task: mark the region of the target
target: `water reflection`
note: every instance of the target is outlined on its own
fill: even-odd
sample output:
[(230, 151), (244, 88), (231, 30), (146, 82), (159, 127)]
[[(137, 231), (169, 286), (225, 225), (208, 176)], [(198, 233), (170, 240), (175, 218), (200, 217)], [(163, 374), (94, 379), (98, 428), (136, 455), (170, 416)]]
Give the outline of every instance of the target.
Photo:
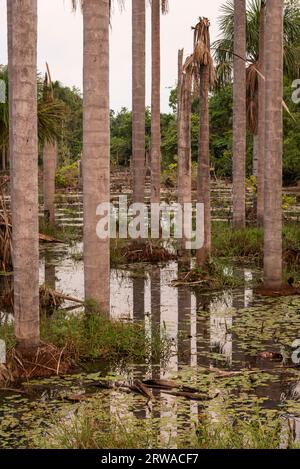
[[(168, 363), (156, 364), (150, 349), (145, 365), (126, 367), (127, 379), (132, 381), (137, 377), (159, 379), (175, 379), (187, 370), (190, 384), (196, 384), (200, 374), (212, 368), (220, 370), (239, 370), (245, 368), (261, 368), (276, 371), (277, 364), (272, 362), (260, 362), (258, 357), (248, 353), (247, 347), (241, 347), (241, 342), (235, 333), (236, 327), (244, 327), (243, 309), (250, 307), (258, 301), (252, 289), (252, 282), (256, 272), (248, 268), (239, 268), (237, 272), (245, 278), (245, 288), (234, 291), (206, 292), (200, 289), (192, 290), (184, 285), (174, 289), (171, 282), (178, 278), (178, 271), (184, 267), (173, 262), (164, 267), (152, 266), (143, 271), (111, 269), (111, 317), (144, 322), (146, 336), (152, 338), (152, 350), (156, 345), (154, 339), (158, 328), (172, 338), (173, 346), (172, 354)], [(160, 390), (154, 391), (156, 401), (148, 405), (135, 399), (135, 405), (125, 402), (124, 393), (114, 390), (109, 396), (110, 412), (122, 418), (131, 415), (144, 419), (150, 417), (161, 420), (160, 436), (163, 442), (167, 445), (183, 433), (192, 430), (203, 410), (202, 404), (194, 401), (179, 399)], [(83, 298), (83, 265), (81, 260), (75, 260), (71, 251), (60, 245), (53, 245), (42, 250), (40, 264), (40, 283), (74, 297)], [(254, 390), (249, 383), (248, 393), (259, 398), (267, 399), (265, 407), (276, 408), (289, 400), (299, 401), (300, 384), (296, 382), (291, 385), (284, 373), (279, 380), (270, 383), (266, 386), (259, 386)], [(209, 403), (206, 410), (212, 421), (216, 421), (224, 408), (224, 402), (229, 394), (223, 389), (218, 398)], [(283, 428), (290, 419), (295, 427), (295, 438), (299, 438), (300, 432), (299, 419), (291, 415), (283, 421)], [(216, 383), (207, 387), (207, 392), (214, 396), (216, 390)], [(75, 249), (80, 251), (83, 247), (79, 244)], [(0, 320), (7, 320), (7, 316), (3, 315)]]

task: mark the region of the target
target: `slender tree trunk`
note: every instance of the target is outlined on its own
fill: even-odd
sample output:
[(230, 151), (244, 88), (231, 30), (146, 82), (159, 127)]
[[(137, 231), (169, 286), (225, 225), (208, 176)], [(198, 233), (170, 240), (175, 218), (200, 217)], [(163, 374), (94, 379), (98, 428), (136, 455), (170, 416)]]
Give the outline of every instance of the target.
[(132, 0), (132, 102), (132, 128), (133, 136), (132, 134), (133, 186), (133, 203), (144, 203), (145, 158), (145, 70), (146, 66), (145, 59), (145, 33), (146, 29), (145, 18), (146, 14), (145, 9), (145, 0)]
[[(177, 182), (178, 190), (178, 201), (182, 208), (183, 222), (185, 219), (185, 215), (184, 204), (191, 202), (191, 98), (192, 78), (190, 73), (187, 71), (181, 75), (180, 84), (181, 88), (180, 93), (180, 99), (178, 125), (178, 184)], [(185, 251), (185, 246), (186, 238), (183, 232), (181, 247), (182, 253)], [(186, 226), (187, 232), (189, 227)]]
[(40, 337), (39, 332), (39, 253), (38, 230), (38, 150), (37, 115), (37, 0), (11, 0), (11, 13), (13, 21), (12, 36), (12, 55), (10, 83), (12, 101), (10, 109), (11, 113), (10, 120), (12, 136), (10, 143), (10, 150), (13, 162), (12, 185), (13, 206), (12, 211), (12, 239), (14, 278), (14, 304), (15, 334), (18, 346), (22, 350), (30, 350), (36, 348), (39, 344)]
[(178, 72), (177, 95), (177, 187), (178, 199), (179, 201), (181, 196), (180, 193), (181, 187), (180, 182), (182, 178), (181, 170), (181, 166), (179, 157), (180, 153), (180, 124), (181, 102), (182, 81), (183, 63), (183, 56), (184, 50), (182, 49), (178, 51)]
[(161, 77), (160, 50), (160, 0), (152, 0), (152, 98), (151, 121), (151, 203), (160, 203), (161, 154), (161, 140), (160, 117), (160, 88), (161, 84), (160, 77)]
[(254, 175), (257, 181), (258, 175), (258, 168), (259, 162), (258, 164), (259, 154), (259, 139), (257, 134), (254, 134), (253, 137), (253, 177)]
[(265, 17), (266, 13), (265, 4), (265, 0), (261, 0), (260, 32), (259, 43), (259, 71), (261, 74), (258, 78), (258, 140), (259, 144), (258, 149), (258, 165), (257, 188), (257, 222), (258, 226), (263, 226), (264, 214), (264, 183), (265, 173), (264, 169), (265, 161), (264, 163), (265, 143), (265, 81), (261, 76), (261, 75), (265, 76), (265, 59), (264, 54), (265, 44)]
[[(12, 86), (10, 86), (11, 81), (13, 73), (12, 68), (12, 55), (13, 51), (12, 44), (12, 4), (11, 0), (7, 0), (6, 5), (7, 3), (7, 40), (8, 62), (8, 80), (9, 78), (8, 95), (9, 115), (11, 119), (12, 113), (11, 107), (12, 105)], [(9, 165), (10, 169), (10, 174), (12, 174), (12, 163), (11, 146), (9, 143), (8, 152)], [(12, 140), (12, 126), (9, 121), (9, 142), (13, 141)], [(11, 196), (11, 207), (12, 205), (12, 190), (10, 190)]]
[(44, 213), (46, 221), (51, 224), (55, 224), (55, 178), (57, 159), (57, 143), (51, 143), (46, 142), (44, 146), (43, 161), (43, 178), (44, 200)]
[(96, 213), (99, 204), (110, 203), (110, 119), (109, 96), (109, 0), (85, 0), (83, 4), (84, 39), (83, 97), (83, 171), (84, 215), (84, 256), (85, 296), (86, 300), (92, 300), (96, 301), (102, 312), (109, 314), (110, 302), (110, 273), (109, 234), (101, 239), (97, 236), (96, 229), (99, 218)]
[(210, 166), (209, 143), (209, 97), (209, 67), (201, 64), (200, 73), (200, 98), (199, 102), (200, 108), (200, 125), (199, 144), (198, 167), (197, 190), (197, 202), (204, 204), (204, 246), (197, 251), (197, 265), (200, 266), (205, 263), (211, 252), (211, 212), (210, 179)]
[(266, 80), (265, 94), (266, 106), (265, 122), (266, 126), (265, 143), (265, 193), (264, 226), (265, 233), (264, 242), (264, 279), (265, 287), (270, 289), (279, 288), (282, 284), (282, 150), (283, 128), (282, 102), (283, 96), (283, 0), (273, 0), (267, 2), (266, 13), (265, 50), (269, 52), (265, 54)]
[(246, 220), (245, 207), (245, 170), (246, 148), (246, 67), (244, 59), (246, 56), (246, 0), (234, 0), (234, 72), (233, 95), (234, 106), (233, 113), (233, 225), (235, 229), (240, 229), (245, 227)]

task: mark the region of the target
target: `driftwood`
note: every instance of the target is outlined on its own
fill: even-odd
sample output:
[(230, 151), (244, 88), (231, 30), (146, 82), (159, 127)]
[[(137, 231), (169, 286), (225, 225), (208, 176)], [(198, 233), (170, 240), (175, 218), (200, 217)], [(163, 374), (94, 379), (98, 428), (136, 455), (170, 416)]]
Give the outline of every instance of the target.
[(218, 394), (210, 397), (205, 394), (201, 394), (197, 389), (187, 386), (179, 384), (174, 381), (160, 380), (135, 380), (132, 384), (128, 384), (121, 382), (112, 382), (101, 380), (93, 385), (104, 389), (114, 389), (125, 392), (134, 392), (142, 395), (147, 398), (148, 402), (154, 399), (154, 396), (151, 390), (160, 390), (162, 393), (178, 397), (183, 397), (187, 399), (201, 401), (206, 401), (211, 400), (218, 396)]
[(53, 243), (57, 243), (64, 244), (64, 241), (60, 240), (56, 238), (45, 234), (39, 233), (39, 241), (42, 242)]
[(162, 393), (180, 397), (184, 397), (188, 399), (200, 401), (204, 401), (213, 399), (219, 395), (217, 394), (212, 397), (210, 397), (205, 394), (201, 394), (198, 389), (190, 387), (185, 385), (179, 384), (174, 381), (149, 379), (142, 382), (148, 387), (155, 389), (160, 390)]
[(150, 380), (143, 380), (143, 384), (144, 384), (149, 387), (154, 388), (164, 389), (168, 390), (173, 389), (179, 389), (182, 391), (192, 393), (196, 393), (200, 392), (197, 389), (184, 385), (179, 384), (174, 381), (170, 380), (152, 379), (148, 379)]
[[(66, 295), (60, 292), (51, 289), (46, 286), (40, 286), (39, 292), (40, 296), (40, 303), (41, 307), (46, 308), (57, 308), (61, 306), (65, 301), (69, 301), (78, 304), (83, 305), (84, 301), (74, 297)], [(1, 300), (1, 304), (8, 307), (13, 308), (14, 296), (13, 290), (10, 288), (3, 296)]]
[(53, 290), (47, 287), (43, 286), (44, 287), (40, 287), (40, 297), (47, 296), (51, 296), (52, 300), (53, 298), (53, 303), (55, 306), (59, 306), (62, 302), (67, 301), (69, 301), (80, 304), (84, 304), (84, 301), (81, 300), (77, 298), (70, 296), (64, 294), (55, 290)]
[(152, 241), (147, 240), (146, 242), (140, 243), (134, 241), (129, 245), (125, 247), (122, 251), (122, 255), (124, 259), (129, 263), (145, 262), (149, 263), (164, 262), (168, 262), (175, 259), (177, 257), (170, 252), (164, 247), (159, 243), (155, 243)]

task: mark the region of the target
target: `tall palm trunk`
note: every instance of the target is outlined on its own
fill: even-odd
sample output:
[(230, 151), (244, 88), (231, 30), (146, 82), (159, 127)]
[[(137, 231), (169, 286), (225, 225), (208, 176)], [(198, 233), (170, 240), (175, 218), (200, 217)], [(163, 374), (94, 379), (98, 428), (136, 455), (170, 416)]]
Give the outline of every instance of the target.
[(161, 141), (160, 118), (160, 89), (161, 83), (160, 79), (161, 75), (160, 54), (160, 7), (161, 0), (152, 0), (152, 98), (151, 121), (151, 203), (160, 203), (160, 184), (161, 162)]
[(144, 203), (144, 198), (145, 159), (145, 66), (145, 32), (146, 28), (145, 19), (146, 14), (145, 7), (145, 0), (132, 0), (132, 120), (132, 159), (133, 165), (132, 169), (133, 173), (133, 203)]
[(177, 188), (178, 198), (180, 201), (180, 193), (181, 187), (180, 183), (181, 179), (181, 166), (179, 157), (180, 151), (180, 123), (181, 101), (182, 82), (183, 62), (183, 56), (184, 50), (182, 49), (178, 51), (178, 72), (177, 95)]
[[(8, 62), (8, 71), (9, 83), (12, 78), (12, 51), (13, 53), (12, 44), (12, 4), (11, 0), (7, 0), (6, 4), (7, 6), (7, 40)], [(9, 84), (8, 92), (9, 96), (8, 95), (9, 115), (10, 116), (12, 115), (11, 108), (12, 102), (11, 87)], [(9, 156), (9, 165), (12, 172), (12, 157), (10, 149), (10, 146), (8, 150)], [(12, 127), (13, 126), (9, 125), (9, 141), (12, 141)], [(12, 190), (11, 192), (11, 203), (12, 205)]]
[[(190, 70), (185, 70), (180, 79), (180, 90), (179, 94), (180, 98), (178, 121), (178, 180), (177, 184), (178, 188), (178, 201), (182, 208), (183, 221), (185, 222), (185, 205), (183, 204), (191, 203), (191, 102), (192, 80), (192, 76)], [(185, 249), (186, 238), (184, 235), (188, 233), (183, 233), (181, 247), (183, 253)], [(189, 227), (187, 224), (185, 227), (188, 232)]]
[(37, 63), (37, 0), (11, 0), (11, 12), (13, 24), (11, 42), (12, 51), (11, 74), (9, 78), (10, 94), (12, 101), (10, 109), (10, 121), (12, 137), (10, 143), (10, 150), (13, 162), (12, 181), (12, 239), (14, 278), (14, 301), (15, 335), (19, 348), (26, 351), (38, 347), (40, 338), (39, 331), (39, 254), (38, 231), (38, 146), (37, 123), (37, 83), (36, 79)]
[(209, 256), (211, 251), (211, 213), (210, 180), (210, 166), (209, 143), (209, 90), (210, 84), (215, 80), (215, 74), (210, 49), (210, 21), (206, 18), (200, 18), (199, 22), (194, 29), (194, 51), (193, 55), (195, 80), (196, 79), (199, 86), (200, 127), (199, 134), (198, 166), (197, 189), (197, 203), (204, 205), (204, 242), (203, 247), (197, 250), (197, 265), (200, 266), (204, 264)]
[(258, 226), (263, 226), (264, 212), (264, 181), (265, 173), (264, 169), (265, 139), (265, 81), (263, 77), (265, 76), (265, 59), (264, 54), (265, 44), (265, 17), (266, 13), (265, 4), (265, 0), (261, 0), (260, 25), (259, 50), (259, 70), (260, 74), (258, 78), (258, 163), (257, 186), (257, 222)]
[(103, 312), (109, 313), (110, 299), (110, 272), (109, 235), (104, 239), (100, 239), (96, 233), (96, 228), (98, 219), (96, 212), (98, 205), (102, 203), (109, 203), (110, 171), (110, 125), (109, 90), (109, 0), (84, 0), (83, 5), (84, 39), (83, 95), (83, 182), (84, 204), (84, 263), (85, 285), (85, 298), (95, 300)]
[(265, 287), (270, 289), (279, 288), (282, 283), (282, 150), (283, 128), (282, 104), (283, 94), (283, 0), (273, 0), (267, 2), (266, 8), (265, 55), (265, 72), (266, 77), (265, 96), (265, 103), (266, 107), (265, 116), (265, 196), (264, 219), (264, 229), (265, 233), (264, 242), (264, 279)]
[(199, 102), (200, 106), (200, 124), (199, 143), (198, 166), (197, 191), (197, 202), (204, 204), (204, 246), (197, 251), (197, 265), (200, 266), (204, 264), (209, 256), (211, 251), (211, 212), (210, 179), (210, 166), (209, 143), (209, 90), (210, 70), (207, 65), (201, 65), (200, 70), (200, 98)]
[(51, 224), (55, 224), (55, 178), (57, 159), (57, 143), (46, 142), (44, 146), (43, 157), (43, 181), (44, 203), (44, 213), (46, 221)]
[(245, 170), (246, 148), (246, 66), (244, 60), (246, 56), (246, 0), (234, 0), (234, 72), (233, 95), (234, 104), (233, 105), (233, 225), (235, 229), (244, 228), (246, 220), (245, 209)]

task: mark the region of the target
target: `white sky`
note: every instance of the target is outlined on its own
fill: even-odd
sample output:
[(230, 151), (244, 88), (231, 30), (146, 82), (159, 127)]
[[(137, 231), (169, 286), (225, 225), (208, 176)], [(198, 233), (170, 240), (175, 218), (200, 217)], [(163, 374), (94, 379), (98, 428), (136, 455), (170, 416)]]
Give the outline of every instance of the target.
[[(44, 72), (46, 60), (49, 64), (53, 80), (58, 80), (69, 86), (75, 85), (82, 90), (82, 16), (80, 12), (73, 14), (71, 10), (71, 0), (38, 0), (39, 15), (38, 60), (39, 71)], [(175, 85), (177, 74), (177, 52), (179, 48), (185, 48), (186, 55), (191, 52), (193, 36), (190, 27), (195, 24), (199, 16), (205, 16), (211, 19), (211, 29), (212, 41), (217, 37), (217, 19), (219, 15), (221, 6), (226, 0), (169, 0), (170, 8), (170, 13), (162, 18), (162, 111), (167, 113), (170, 88)], [(118, 6), (114, 7), (112, 19), (111, 42), (111, 108), (117, 110), (124, 106), (131, 109), (131, 0), (125, 0), (125, 11), (120, 12)], [(0, 0), (0, 64), (7, 63), (6, 38), (6, 0)], [(149, 6), (147, 12), (147, 104), (150, 105), (151, 70), (150, 65), (151, 54), (150, 45), (150, 20), (151, 14)]]

